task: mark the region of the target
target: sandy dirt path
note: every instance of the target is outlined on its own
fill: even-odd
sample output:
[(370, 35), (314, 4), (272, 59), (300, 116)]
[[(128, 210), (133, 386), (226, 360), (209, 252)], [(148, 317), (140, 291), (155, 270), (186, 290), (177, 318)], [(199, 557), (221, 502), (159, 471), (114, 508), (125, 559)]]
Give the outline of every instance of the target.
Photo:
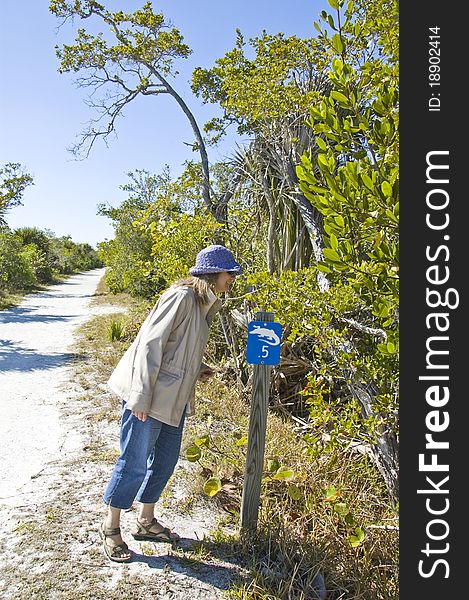
[(42, 292), (27, 297), (18, 307), (0, 312), (0, 405), (1, 409), (0, 436), (2, 448), (0, 466), (0, 503), (4, 505), (17, 505), (20, 496), (29, 493), (34, 487), (34, 479), (50, 460), (57, 458), (66, 446), (70, 446), (77, 442), (72, 431), (64, 430), (57, 401), (63, 394), (63, 387), (69, 378), (73, 356), (71, 349), (76, 328), (94, 314), (88, 305), (104, 272), (104, 268), (90, 271), (73, 276), (63, 283), (52, 286)]

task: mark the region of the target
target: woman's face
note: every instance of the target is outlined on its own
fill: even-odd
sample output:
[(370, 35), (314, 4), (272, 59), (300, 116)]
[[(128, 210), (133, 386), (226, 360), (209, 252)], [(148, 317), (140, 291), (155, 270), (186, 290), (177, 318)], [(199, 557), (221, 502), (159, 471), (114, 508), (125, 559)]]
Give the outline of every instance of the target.
[(236, 278), (236, 273), (232, 272), (220, 272), (215, 284), (215, 288), (217, 292), (228, 292), (230, 289)]

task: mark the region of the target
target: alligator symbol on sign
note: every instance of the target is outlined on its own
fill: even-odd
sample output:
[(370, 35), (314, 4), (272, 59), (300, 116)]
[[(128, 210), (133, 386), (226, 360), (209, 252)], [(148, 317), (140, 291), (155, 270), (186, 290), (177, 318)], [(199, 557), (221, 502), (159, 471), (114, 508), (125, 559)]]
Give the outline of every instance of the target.
[(274, 330), (265, 327), (257, 326), (253, 326), (252, 331), (251, 329), (251, 334), (256, 335), (263, 341), (270, 345), (275, 346), (280, 344), (280, 339)]

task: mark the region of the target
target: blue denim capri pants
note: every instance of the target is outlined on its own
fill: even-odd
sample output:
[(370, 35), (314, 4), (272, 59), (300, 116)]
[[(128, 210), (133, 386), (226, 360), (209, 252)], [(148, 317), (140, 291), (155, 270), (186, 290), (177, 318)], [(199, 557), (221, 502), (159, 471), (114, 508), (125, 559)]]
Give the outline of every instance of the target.
[(147, 417), (144, 422), (135, 417), (130, 410), (126, 409), (123, 402), (120, 435), (120, 455), (116, 462), (109, 482), (103, 497), (105, 504), (125, 510), (130, 508), (135, 500), (150, 504), (157, 502), (174, 470), (178, 460), (181, 446), (185, 415), (185, 410), (178, 427), (171, 426), (151, 417)]

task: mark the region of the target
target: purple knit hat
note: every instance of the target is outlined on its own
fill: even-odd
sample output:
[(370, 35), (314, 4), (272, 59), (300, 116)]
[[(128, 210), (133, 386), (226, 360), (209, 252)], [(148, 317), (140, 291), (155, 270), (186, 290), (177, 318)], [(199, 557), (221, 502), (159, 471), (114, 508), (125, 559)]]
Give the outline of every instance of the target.
[(239, 275), (243, 272), (242, 268), (235, 260), (231, 252), (225, 247), (221, 245), (212, 245), (205, 248), (198, 253), (195, 266), (190, 268), (190, 275), (199, 275), (213, 273), (227, 272), (229, 271), (234, 272)]

